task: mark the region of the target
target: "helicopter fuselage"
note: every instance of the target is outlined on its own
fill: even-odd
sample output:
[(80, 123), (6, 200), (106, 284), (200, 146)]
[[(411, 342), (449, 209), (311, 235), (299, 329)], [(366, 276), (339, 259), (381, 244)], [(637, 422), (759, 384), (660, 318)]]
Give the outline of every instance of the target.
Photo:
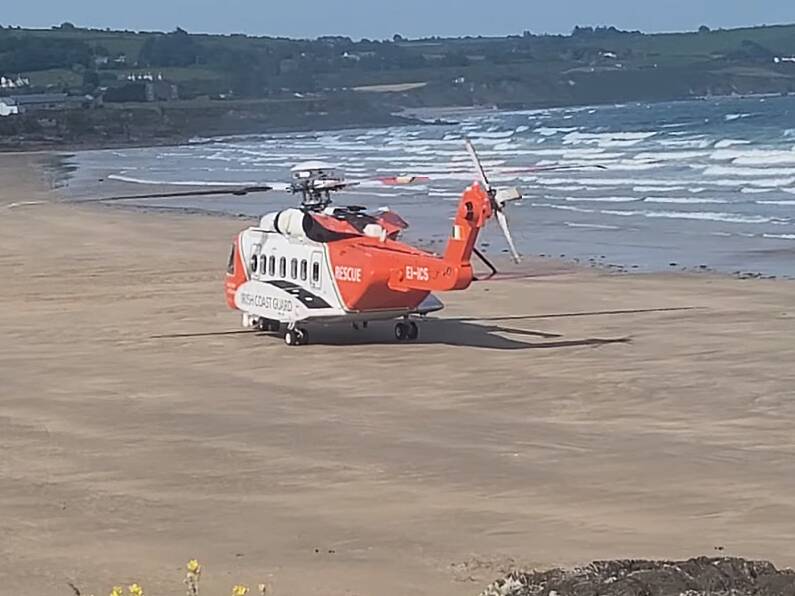
[(358, 212), (338, 214), (319, 214), (293, 209), (265, 215), (258, 226), (243, 230), (234, 241), (228, 265), (225, 290), (228, 306), (242, 312), (244, 325), (261, 327), (263, 322), (295, 325), (312, 319), (330, 322), (347, 319), (351, 321), (389, 319), (427, 314), (444, 307), (430, 292), (466, 289), (474, 279), (470, 257), (479, 231), (492, 214), (491, 199), (484, 189), (475, 183), (463, 193), (444, 254), (436, 255), (396, 240), (400, 230), (390, 231), (389, 223), (395, 218), (365, 216)]
[(315, 319), (330, 322), (341, 319), (356, 320), (392, 319), (411, 314), (426, 314), (442, 308), (442, 303), (430, 295), (430, 289), (390, 287), (394, 260), (404, 262), (402, 269), (406, 277), (429, 280), (431, 273), (428, 267), (412, 262), (424, 258), (437, 258), (397, 241), (358, 237), (323, 243), (252, 227), (241, 232), (235, 241), (227, 273), (226, 296), (228, 305), (244, 313), (252, 326), (258, 318), (289, 324)]

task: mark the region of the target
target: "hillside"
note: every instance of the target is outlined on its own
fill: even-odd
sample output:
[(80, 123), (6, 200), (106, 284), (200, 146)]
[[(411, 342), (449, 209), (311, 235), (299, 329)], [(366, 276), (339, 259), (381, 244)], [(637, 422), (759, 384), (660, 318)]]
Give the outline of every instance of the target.
[[(677, 99), (709, 95), (795, 92), (795, 25), (777, 26), (665, 34), (647, 34), (604, 28), (578, 27), (568, 36), (524, 35), (495, 38), (441, 38), (376, 41), (334, 37), (305, 40), (237, 35), (192, 35), (180, 29), (169, 33), (81, 29), (68, 23), (46, 30), (0, 28), (0, 75), (23, 86), (4, 87), (0, 94), (63, 92), (103, 97), (104, 103), (137, 108), (149, 99), (150, 107), (167, 105), (168, 111), (187, 110), (188, 117), (170, 118), (159, 112), (161, 135), (196, 133), (198, 127), (183, 128), (197, 102), (213, 101), (212, 113), (243, 115), (244, 130), (247, 111), (284, 113), (277, 123), (283, 128), (356, 124), (344, 118), (336, 122), (335, 111), (368, 113), (365, 124), (391, 121), (390, 113), (405, 107), (494, 105), (502, 107), (531, 107)], [(75, 137), (92, 130), (93, 116), (70, 125), (65, 121), (56, 134)], [(0, 134), (19, 135), (32, 128), (2, 124)], [(273, 129), (274, 121), (252, 118), (251, 130)], [(326, 116), (304, 121), (304, 112)], [(135, 123), (140, 109), (127, 116)], [(118, 135), (106, 126), (103, 130), (108, 136)], [(308, 101), (314, 108), (301, 108)]]

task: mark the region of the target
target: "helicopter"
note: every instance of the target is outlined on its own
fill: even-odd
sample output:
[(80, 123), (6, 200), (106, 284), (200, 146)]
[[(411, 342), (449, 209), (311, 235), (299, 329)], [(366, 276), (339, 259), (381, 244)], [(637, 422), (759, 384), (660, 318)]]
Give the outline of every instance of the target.
[[(468, 142), (466, 146), (475, 167), (477, 181), (466, 189), (462, 195), (444, 254), (437, 255), (402, 242), (399, 234), (409, 226), (397, 213), (387, 209), (372, 214), (357, 206), (336, 207), (332, 203), (331, 194), (352, 184), (338, 177), (332, 168), (321, 162), (307, 162), (293, 167), (292, 192), (303, 195), (301, 206), (263, 215), (259, 224), (242, 231), (234, 240), (230, 252), (225, 283), (227, 306), (242, 312), (242, 326), (283, 333), (286, 345), (303, 345), (309, 342), (308, 326), (314, 323), (327, 324), (349, 322), (357, 329), (377, 320), (395, 320), (394, 335), (397, 341), (412, 341), (419, 337), (418, 319), (443, 308), (443, 304), (432, 292), (466, 290), (475, 279), (471, 259), (479, 232), (492, 217), (497, 217), (514, 259), (520, 259), (509, 231), (504, 211), (507, 203), (522, 198), (518, 189), (496, 189), (490, 185), (473, 145)], [(409, 176), (382, 180), (387, 184), (409, 184), (417, 181), (417, 177)]]
[[(436, 254), (411, 245), (400, 239), (408, 223), (391, 209), (368, 212), (364, 207), (333, 205), (332, 194), (363, 183), (345, 180), (331, 165), (320, 161), (303, 162), (291, 168), (292, 180), (286, 184), (268, 184), (238, 188), (135, 195), (83, 200), (98, 201), (192, 196), (243, 195), (280, 189), (301, 196), (300, 206), (264, 214), (257, 223), (239, 232), (231, 244), (224, 281), (224, 295), (228, 307), (240, 313), (243, 328), (280, 334), (288, 347), (308, 344), (310, 326), (349, 323), (355, 330), (366, 328), (371, 321), (394, 321), (394, 338), (400, 342), (417, 340), (420, 332), (419, 321), (445, 307), (435, 293), (466, 290), (475, 279), (472, 256), (480, 258), (494, 275), (498, 270), (476, 247), (477, 236), (490, 220), (495, 219), (517, 264), (521, 259), (510, 232), (505, 211), (508, 204), (523, 198), (518, 187), (498, 188), (491, 185), (473, 143), (464, 142), (474, 170), (474, 182), (462, 192), (443, 254)], [(428, 177), (408, 175), (374, 179), (384, 185), (403, 185), (426, 182)], [(541, 166), (522, 171), (538, 171), (567, 168)]]

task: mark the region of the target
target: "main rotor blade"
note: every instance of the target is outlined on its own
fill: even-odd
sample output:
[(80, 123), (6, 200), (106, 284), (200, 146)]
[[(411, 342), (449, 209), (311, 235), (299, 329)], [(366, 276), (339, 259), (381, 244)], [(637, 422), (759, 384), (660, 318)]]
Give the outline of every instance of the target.
[(479, 181), (483, 184), (485, 189), (489, 190), (491, 187), (478, 155), (472, 142), (467, 139), (465, 143), (467, 151), (468, 152), (479, 178)]
[(507, 218), (502, 209), (498, 209), (496, 212), (496, 218), (508, 244), (512, 258), (517, 264), (521, 262), (521, 257), (516, 248), (511, 235), (508, 225)]
[(390, 186), (410, 185), (410, 184), (427, 182), (431, 180), (430, 176), (418, 175), (401, 175), (391, 177), (379, 178), (378, 181), (385, 185)]
[(103, 202), (146, 199), (167, 199), (189, 197), (206, 197), (227, 195), (242, 196), (252, 193), (258, 193), (273, 190), (272, 186), (264, 185), (259, 186), (254, 186), (235, 188), (217, 189), (186, 191), (129, 195), (113, 196), (101, 198), (79, 199), (69, 202), (76, 203)]

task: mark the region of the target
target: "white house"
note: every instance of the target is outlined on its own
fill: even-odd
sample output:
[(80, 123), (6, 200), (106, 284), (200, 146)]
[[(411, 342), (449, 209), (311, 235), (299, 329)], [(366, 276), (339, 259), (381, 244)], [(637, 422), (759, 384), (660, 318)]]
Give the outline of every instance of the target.
[(19, 114), (19, 109), (15, 101), (8, 98), (4, 98), (0, 97), (0, 117), (15, 115)]

